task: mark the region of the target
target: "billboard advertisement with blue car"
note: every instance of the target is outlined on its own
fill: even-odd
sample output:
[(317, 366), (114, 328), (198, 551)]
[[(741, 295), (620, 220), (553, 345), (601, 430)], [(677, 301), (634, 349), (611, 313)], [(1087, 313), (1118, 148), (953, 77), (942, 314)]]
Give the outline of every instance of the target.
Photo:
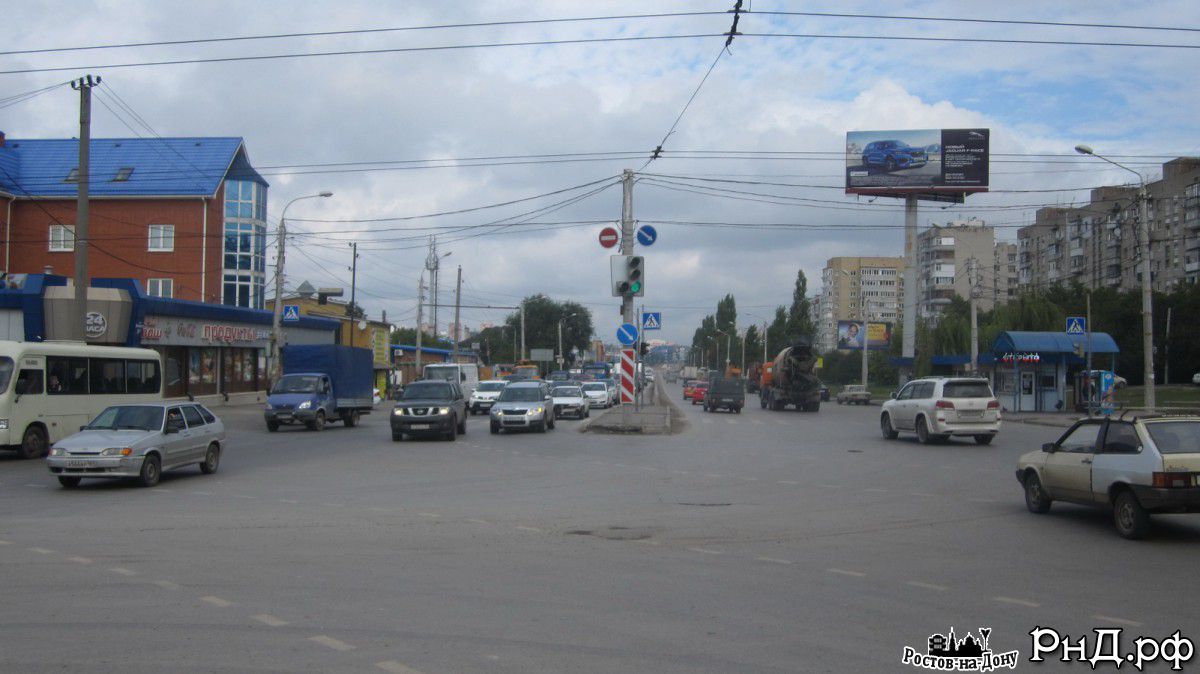
[(848, 131), (846, 146), (846, 192), (851, 194), (894, 195), (917, 194), (925, 198), (961, 199), (966, 193), (988, 191), (989, 129), (924, 129), (920, 130)]

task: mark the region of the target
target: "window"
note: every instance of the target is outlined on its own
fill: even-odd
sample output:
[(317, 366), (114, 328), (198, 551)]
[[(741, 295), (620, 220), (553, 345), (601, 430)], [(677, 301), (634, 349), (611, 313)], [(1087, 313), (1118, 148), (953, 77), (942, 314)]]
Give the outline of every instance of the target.
[(193, 428), (204, 425), (204, 421), (201, 415), (194, 406), (189, 405), (181, 407), (189, 428)]
[(77, 167), (71, 169), (66, 177), (65, 176), (64, 182), (78, 182), (79, 176), (79, 172)]
[(34, 369), (22, 369), (19, 374), (14, 392), (18, 395), (35, 395), (44, 393), (43, 382), (43, 371)]
[(118, 170), (113, 179), (113, 182), (123, 182), (128, 181), (134, 169), (133, 167), (123, 167)]
[(158, 393), (160, 389), (160, 373), (159, 363), (152, 361), (141, 361), (129, 360), (126, 365), (126, 389), (128, 393)]
[(74, 225), (52, 224), (49, 228), (49, 246), (48, 250), (51, 252), (69, 252), (74, 250), (75, 246)]
[(174, 225), (169, 225), (153, 224), (149, 226), (149, 241), (148, 250), (152, 252), (170, 252), (174, 250), (174, 237), (175, 229)]
[(1086, 423), (1071, 430), (1059, 441), (1058, 446), (1060, 451), (1080, 453), (1093, 453), (1098, 437), (1101, 426), (1097, 423)]
[(87, 395), (89, 391), (88, 374), (88, 358), (75, 357), (47, 356), (46, 360), (48, 375), (48, 390), (49, 394), (66, 395)]
[(1132, 424), (1115, 422), (1109, 424), (1104, 443), (1104, 452), (1109, 453), (1136, 454), (1142, 445)]
[(206, 408), (202, 406), (197, 406), (197, 410), (198, 409), (205, 423), (215, 423), (216, 417)]
[(125, 361), (116, 359), (91, 358), (90, 363), (90, 394), (103, 394), (126, 393)]
[(148, 296), (171, 298), (173, 297), (173, 279), (167, 278), (153, 278), (147, 280), (147, 292)]

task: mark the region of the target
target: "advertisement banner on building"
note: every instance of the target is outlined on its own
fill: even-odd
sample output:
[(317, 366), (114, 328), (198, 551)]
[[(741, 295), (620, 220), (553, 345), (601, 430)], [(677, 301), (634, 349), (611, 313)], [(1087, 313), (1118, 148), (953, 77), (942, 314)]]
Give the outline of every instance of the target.
[(893, 195), (917, 194), (935, 199), (937, 194), (956, 195), (971, 192), (987, 192), (989, 183), (989, 129), (925, 129), (921, 130), (848, 131), (846, 145), (846, 194)]
[[(863, 345), (862, 321), (839, 320), (837, 330), (837, 348), (844, 350), (861, 350)], [(870, 322), (869, 331), (869, 350), (888, 350), (891, 346), (892, 324), (884, 322)]]

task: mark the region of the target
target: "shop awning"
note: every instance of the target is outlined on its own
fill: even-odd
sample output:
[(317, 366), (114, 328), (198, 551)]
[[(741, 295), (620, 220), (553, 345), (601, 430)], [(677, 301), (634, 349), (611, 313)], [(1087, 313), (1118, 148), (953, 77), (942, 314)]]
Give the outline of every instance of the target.
[[(1086, 351), (1088, 347), (1088, 335), (1077, 335), (1057, 332), (1007, 331), (999, 334), (993, 345), (992, 353), (1001, 355), (1006, 353), (1021, 352), (1047, 354), (1074, 354), (1077, 343)], [(1110, 335), (1102, 332), (1094, 332), (1090, 334), (1092, 354), (1119, 354), (1119, 348)]]

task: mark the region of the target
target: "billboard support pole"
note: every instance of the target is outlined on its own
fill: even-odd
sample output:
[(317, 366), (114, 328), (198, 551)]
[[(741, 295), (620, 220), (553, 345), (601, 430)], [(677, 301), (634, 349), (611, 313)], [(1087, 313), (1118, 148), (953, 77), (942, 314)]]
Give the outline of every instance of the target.
[(917, 283), (917, 266), (915, 256), (917, 232), (918, 195), (909, 193), (905, 198), (905, 241), (904, 245), (906, 264), (904, 274), (904, 297), (902, 347), (902, 355), (911, 364), (904, 369), (904, 381), (914, 378), (916, 373), (915, 354), (916, 335)]

